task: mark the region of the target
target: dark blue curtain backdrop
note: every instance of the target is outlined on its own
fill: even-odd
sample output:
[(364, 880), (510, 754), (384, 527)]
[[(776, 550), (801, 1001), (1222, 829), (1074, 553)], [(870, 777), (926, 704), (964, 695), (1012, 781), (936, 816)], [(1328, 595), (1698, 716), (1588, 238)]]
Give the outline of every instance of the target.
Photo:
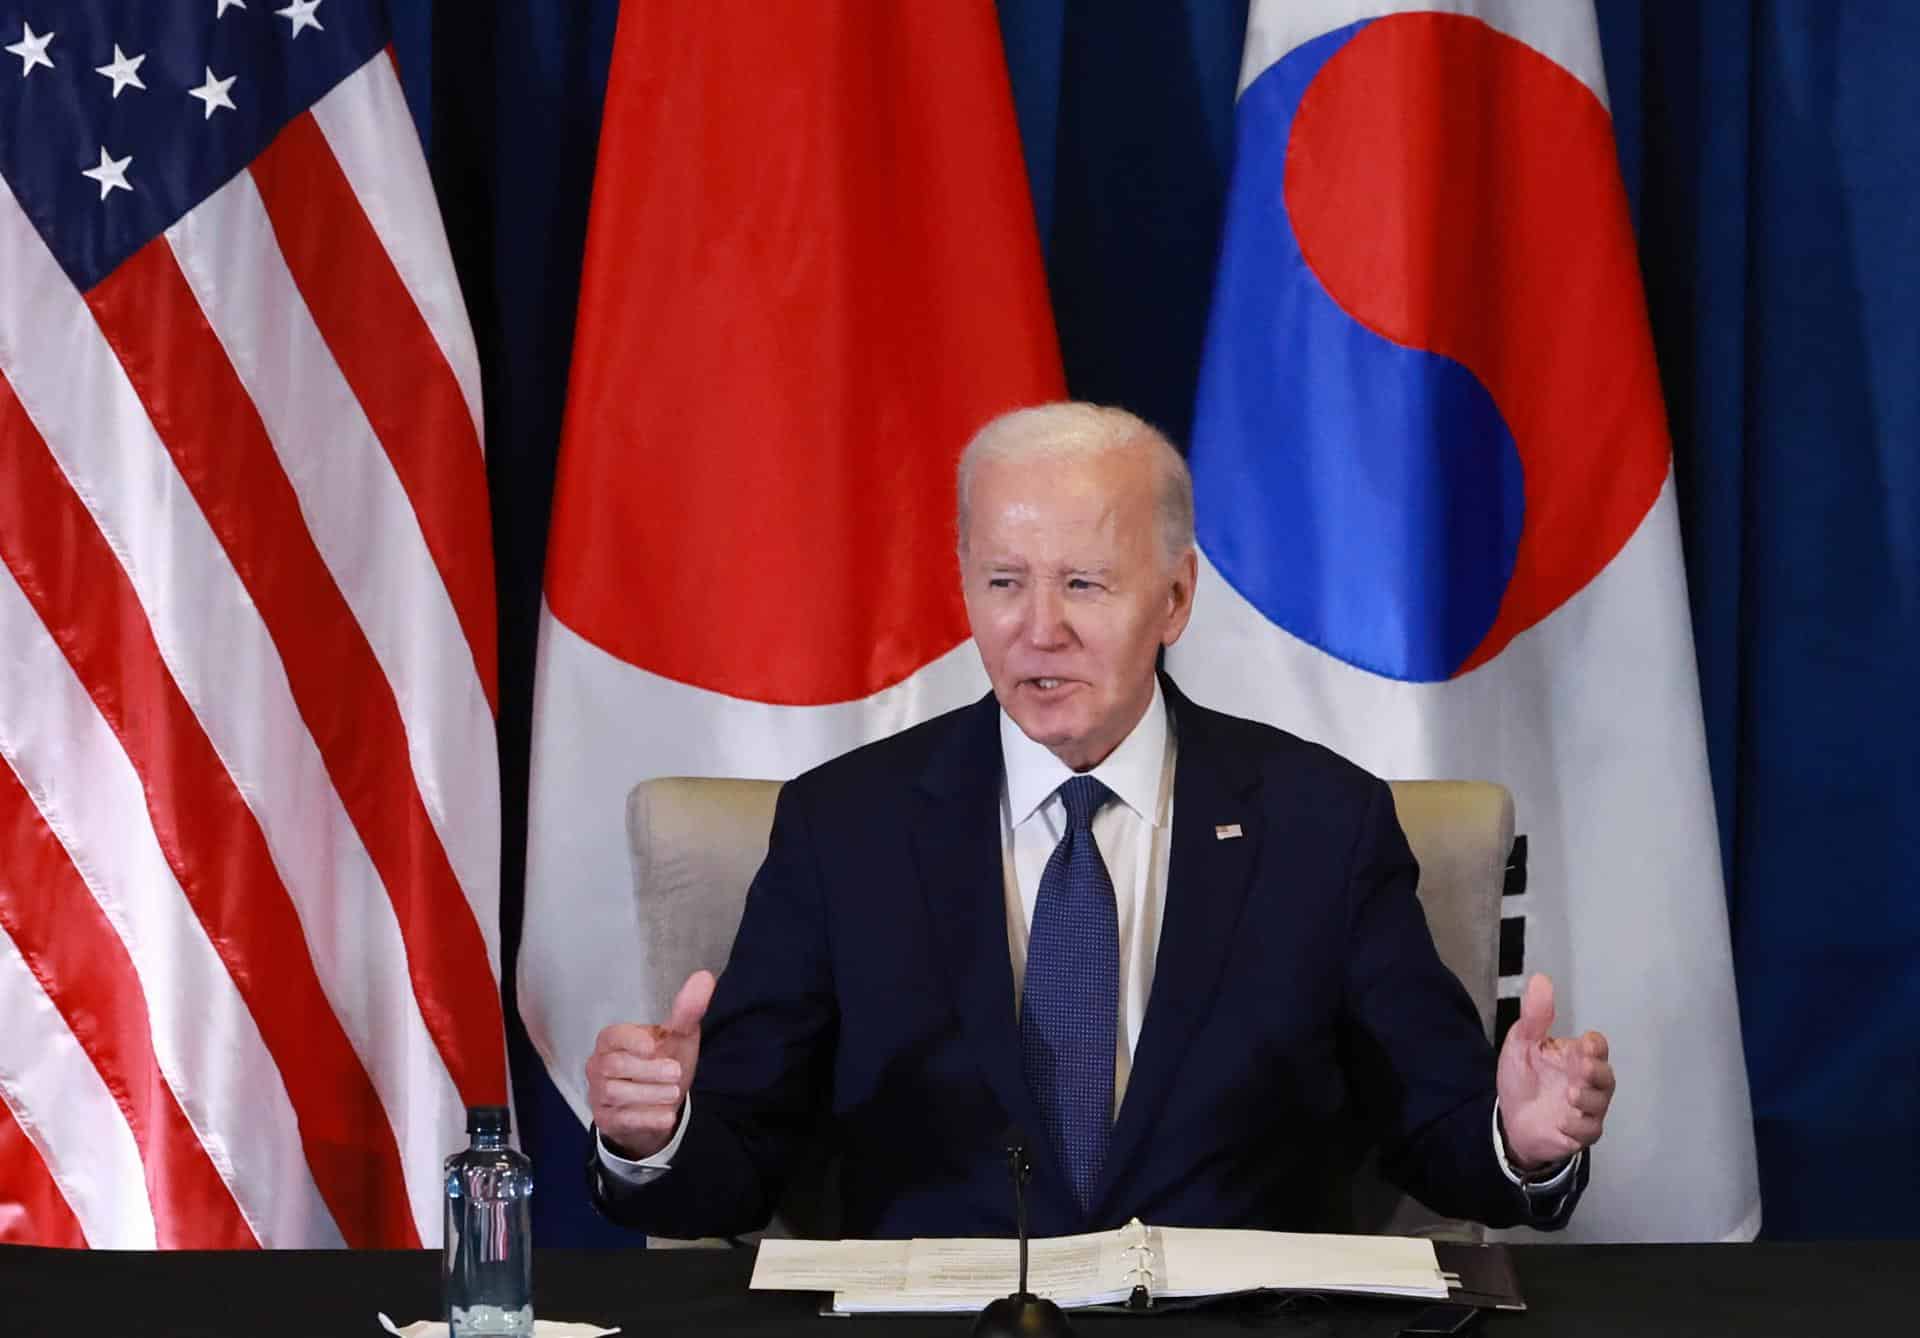
[(1920, 46), (1920, 8), (1901, 0), (1769, 0), (1743, 7), (1649, 4), (1602, 7), (1614, 103), (1639, 204), (1641, 251), (1672, 424), (1700, 667), (1723, 842), (1768, 1233), (1781, 1236), (1911, 1235), (1908, 1207), (1920, 1198), (1920, 748), (1920, 279), (1920, 92), (1910, 57)]
[[(1759, 0), (1744, 6), (1601, 0), (1599, 12), (1623, 170), (1635, 210), (1654, 329), (1668, 399), (1759, 1143), (1769, 1237), (1907, 1235), (1920, 1178), (1920, 829), (1920, 716), (1913, 686), (1920, 663), (1920, 129), (1920, 8), (1900, 0)], [(616, 0), (486, 6), (395, 0), (398, 56), (423, 131), (482, 355), (500, 587), (506, 945), (517, 944), (533, 639), (554, 461)], [(1069, 381), (1075, 395), (1126, 404), (1185, 439), (1230, 161), (1233, 94), (1246, 15), (1238, 0), (998, 0)], [(544, 1171), (536, 1231), (551, 1244), (632, 1239), (595, 1221), (576, 1192), (586, 1143), (518, 1035), (513, 1054), (522, 1131)]]

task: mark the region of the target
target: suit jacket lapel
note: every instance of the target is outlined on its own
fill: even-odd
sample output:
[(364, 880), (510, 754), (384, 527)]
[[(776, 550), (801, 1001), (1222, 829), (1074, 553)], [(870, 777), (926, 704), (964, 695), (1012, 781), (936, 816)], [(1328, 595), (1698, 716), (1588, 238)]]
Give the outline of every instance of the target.
[(991, 694), (965, 713), (916, 785), (911, 833), (921, 880), (958, 1015), (972, 1051), (1012, 1125), (1024, 1133), (1037, 1172), (1064, 1180), (1023, 1072), (1007, 931), (998, 804), (1003, 766), (999, 741), (997, 704)]
[[(1206, 716), (1162, 677), (1177, 748), (1171, 845), (1162, 927), (1148, 1006), (1096, 1201), (1102, 1200), (1138, 1156), (1196, 1027), (1211, 1012), (1218, 979), (1230, 949), (1263, 840), (1255, 816), (1259, 775), (1229, 743), (1213, 736)], [(1215, 829), (1237, 824), (1241, 835), (1222, 840)]]

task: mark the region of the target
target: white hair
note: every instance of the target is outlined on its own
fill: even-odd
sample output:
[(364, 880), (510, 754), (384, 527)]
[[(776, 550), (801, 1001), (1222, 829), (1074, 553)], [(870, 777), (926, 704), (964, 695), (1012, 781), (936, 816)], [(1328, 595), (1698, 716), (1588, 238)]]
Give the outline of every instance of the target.
[(957, 477), (957, 533), (961, 554), (965, 553), (969, 528), (971, 479), (981, 463), (1028, 460), (1081, 461), (1124, 450), (1150, 449), (1156, 471), (1156, 513), (1164, 557), (1170, 567), (1194, 547), (1194, 507), (1191, 475), (1183, 457), (1167, 438), (1149, 423), (1124, 409), (1081, 402), (1057, 402), (1010, 411), (988, 422), (972, 438), (960, 456)]

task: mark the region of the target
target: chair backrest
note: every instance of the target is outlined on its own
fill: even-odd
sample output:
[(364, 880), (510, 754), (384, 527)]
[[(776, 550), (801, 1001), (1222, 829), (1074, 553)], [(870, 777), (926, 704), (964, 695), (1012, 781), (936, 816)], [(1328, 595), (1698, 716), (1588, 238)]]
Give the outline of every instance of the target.
[[(1442, 962), (1462, 981), (1479, 1014), (1483, 1029), (1492, 1039), (1497, 1002), (1501, 899), (1514, 838), (1515, 817), (1512, 796), (1502, 785), (1476, 781), (1391, 781), (1398, 818), (1420, 869), (1417, 893)], [(1481, 1225), (1438, 1215), (1379, 1176), (1368, 1153), (1351, 1179), (1346, 1203), (1334, 1206), (1349, 1213), (1341, 1229), (1371, 1233), (1479, 1240), (1485, 1235)]]
[[(666, 1017), (675, 993), (688, 974), (703, 967), (717, 971), (725, 965), (741, 915), (747, 888), (766, 853), (779, 782), (727, 779), (662, 778), (639, 783), (629, 795), (627, 820), (642, 938), (638, 955), (641, 986), (653, 1017)], [(1421, 870), (1418, 892), (1441, 958), (1463, 982), (1491, 1036), (1497, 996), (1500, 899), (1515, 826), (1512, 798), (1501, 785), (1468, 781), (1392, 782), (1396, 810)], [(1349, 1229), (1430, 1234), (1473, 1234), (1465, 1225), (1437, 1217), (1363, 1169), (1354, 1184)], [(804, 1234), (831, 1230), (831, 1223), (802, 1220), (817, 1200), (819, 1185), (802, 1185), (782, 1208), (781, 1219)]]
[(767, 851), (779, 781), (665, 778), (638, 783), (628, 796), (627, 827), (643, 942), (639, 946), (642, 998), (652, 1007), (647, 1017), (666, 1018), (677, 990), (689, 974), (703, 967), (717, 972), (725, 965), (741, 918), (746, 892)]

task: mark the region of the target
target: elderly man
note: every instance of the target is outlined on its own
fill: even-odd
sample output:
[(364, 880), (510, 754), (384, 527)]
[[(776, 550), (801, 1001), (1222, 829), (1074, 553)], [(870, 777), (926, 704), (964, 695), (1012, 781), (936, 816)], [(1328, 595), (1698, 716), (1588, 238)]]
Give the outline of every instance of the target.
[(1013, 1222), (1003, 1154), (1009, 1127), (1026, 1131), (1034, 1163), (1030, 1213), (1036, 1234), (1065, 1234), (1126, 1222), (1296, 1229), (1318, 1226), (1357, 1132), (1374, 1144), (1384, 1174), (1440, 1213), (1496, 1224), (1561, 1225), (1573, 1208), (1614, 1087), (1603, 1038), (1550, 1039), (1551, 985), (1536, 976), (1497, 1062), (1466, 993), (1438, 959), (1415, 895), (1417, 872), (1384, 784), (1314, 744), (1189, 703), (1154, 666), (1190, 618), (1196, 572), (1190, 479), (1178, 453), (1145, 423), (1119, 410), (1065, 403), (1020, 411), (991, 422), (964, 451), (959, 474), (959, 556), (969, 625), (993, 688), (990, 697), (832, 761), (786, 786), (724, 977), (690, 977), (665, 1024), (607, 1027), (586, 1067), (597, 1132), (595, 1197), (614, 1218), (669, 1237), (737, 1234), (766, 1224), (796, 1157), (821, 1128), (839, 1152), (845, 1234), (882, 1237), (1011, 1234)]

